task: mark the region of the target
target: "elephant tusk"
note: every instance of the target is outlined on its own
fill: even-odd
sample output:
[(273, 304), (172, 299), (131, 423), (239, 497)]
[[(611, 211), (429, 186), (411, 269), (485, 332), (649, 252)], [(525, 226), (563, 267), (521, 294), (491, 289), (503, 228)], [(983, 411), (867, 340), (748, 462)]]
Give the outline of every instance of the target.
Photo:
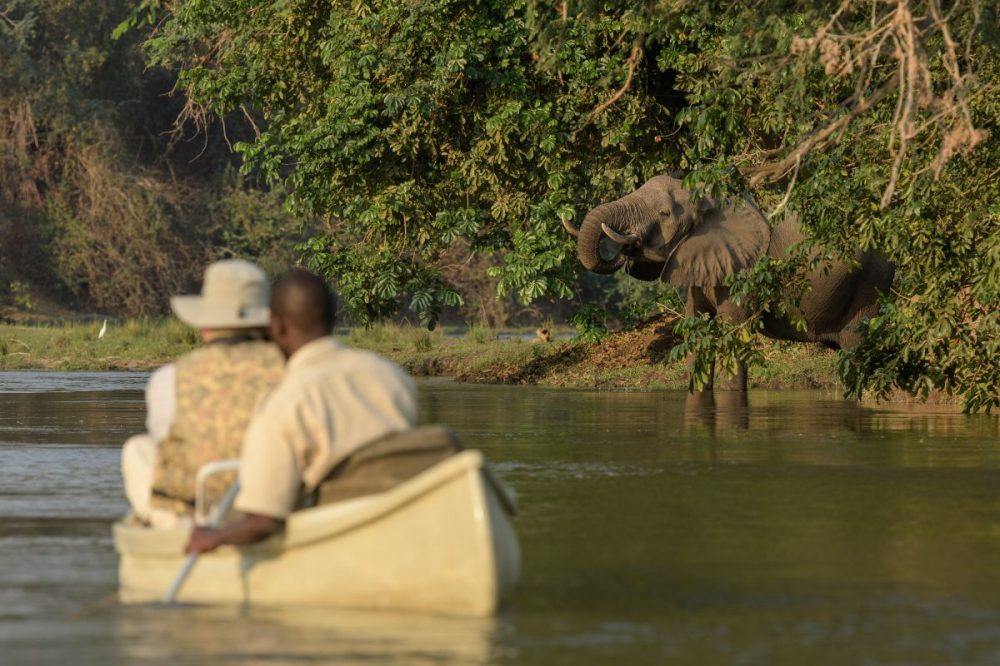
[(579, 236), (579, 230), (572, 226), (568, 219), (564, 217), (561, 217), (560, 220), (563, 226), (571, 236), (575, 238)]
[(625, 246), (630, 246), (639, 242), (640, 238), (638, 235), (632, 234), (626, 236), (619, 233), (602, 222), (601, 227), (604, 233), (613, 241), (618, 244)]

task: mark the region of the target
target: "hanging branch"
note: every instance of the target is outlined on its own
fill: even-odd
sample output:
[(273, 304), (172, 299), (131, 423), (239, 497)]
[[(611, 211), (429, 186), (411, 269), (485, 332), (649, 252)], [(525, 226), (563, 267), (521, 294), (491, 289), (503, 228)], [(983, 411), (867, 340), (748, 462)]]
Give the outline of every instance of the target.
[(772, 181), (780, 180), (813, 149), (826, 143), (831, 136), (847, 126), (857, 117), (883, 100), (895, 89), (895, 83), (891, 81), (884, 84), (871, 96), (857, 102), (847, 113), (823, 128), (814, 132), (781, 160), (768, 163), (749, 169), (750, 173), (754, 174), (750, 181), (751, 185), (756, 185), (765, 180)]
[[(895, 93), (896, 105), (890, 126), (887, 147), (892, 162), (888, 181), (882, 195), (880, 205), (883, 210), (891, 204), (902, 171), (916, 140), (938, 141), (937, 153), (931, 164), (935, 179), (955, 155), (970, 151), (986, 137), (986, 132), (975, 127), (969, 107), (970, 91), (972, 87), (972, 35), (978, 27), (980, 19), (978, 4), (973, 4), (973, 24), (970, 28), (970, 37), (961, 56), (948, 21), (962, 3), (956, 2), (948, 15), (942, 14), (940, 0), (895, 0), (883, 4), (866, 0), (843, 0), (831, 19), (811, 37), (793, 39), (792, 55), (802, 57), (818, 56), (827, 76), (839, 77), (858, 76), (854, 94), (844, 105), (842, 115), (807, 136), (779, 160), (771, 161), (746, 169), (752, 185), (781, 180), (811, 151), (842, 139), (843, 133), (853, 120)], [(926, 44), (937, 39), (944, 45), (941, 60), (948, 84), (941, 90), (935, 91)], [(867, 29), (851, 32), (842, 25), (843, 16), (853, 10), (870, 12)], [(879, 75), (882, 82), (869, 97), (862, 94), (874, 84), (873, 78)], [(922, 119), (925, 109), (933, 112), (929, 119)]]
[(583, 124), (584, 126), (590, 123), (594, 118), (602, 113), (621, 98), (628, 90), (631, 86), (634, 74), (637, 67), (642, 58), (643, 52), (641, 45), (643, 37), (641, 34), (634, 44), (630, 54), (627, 60), (628, 69), (625, 83), (607, 100), (591, 111), (586, 118)]

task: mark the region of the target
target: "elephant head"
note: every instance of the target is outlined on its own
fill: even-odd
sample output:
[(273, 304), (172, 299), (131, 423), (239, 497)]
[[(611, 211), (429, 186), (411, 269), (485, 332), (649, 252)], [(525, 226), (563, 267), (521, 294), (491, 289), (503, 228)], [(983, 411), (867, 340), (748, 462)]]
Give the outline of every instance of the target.
[(577, 250), (580, 261), (589, 270), (599, 273), (611, 273), (622, 268), (637, 279), (654, 280), (661, 277), (678, 286), (721, 286), (724, 277), (755, 263), (767, 250), (770, 238), (770, 228), (760, 211), (749, 201), (741, 201), (735, 207), (707, 197), (694, 199), (677, 178), (657, 175), (635, 191), (615, 201), (603, 204), (588, 213), (577, 234)]

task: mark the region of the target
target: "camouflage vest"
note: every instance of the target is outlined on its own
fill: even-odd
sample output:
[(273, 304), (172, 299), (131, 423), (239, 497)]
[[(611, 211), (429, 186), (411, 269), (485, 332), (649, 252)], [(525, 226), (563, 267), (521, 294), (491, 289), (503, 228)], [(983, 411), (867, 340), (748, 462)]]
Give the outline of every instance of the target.
[[(283, 370), (284, 361), (277, 347), (268, 342), (253, 340), (219, 340), (183, 356), (176, 363), (175, 412), (167, 438), (159, 443), (153, 479), (152, 506), (184, 515), (193, 514), (196, 475), (201, 466), (209, 462), (239, 457), (245, 432), (258, 400), (277, 384)], [(218, 501), (235, 478), (235, 472), (212, 475), (206, 485), (206, 497), (210, 504)]]

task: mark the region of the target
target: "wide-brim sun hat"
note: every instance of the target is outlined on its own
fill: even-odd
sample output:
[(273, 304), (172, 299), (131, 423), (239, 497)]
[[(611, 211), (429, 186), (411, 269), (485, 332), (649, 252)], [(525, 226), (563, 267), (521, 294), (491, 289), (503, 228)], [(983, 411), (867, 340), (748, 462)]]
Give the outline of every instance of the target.
[(179, 319), (192, 326), (202, 329), (260, 328), (268, 325), (270, 314), (269, 304), (270, 294), (270, 284), (264, 271), (250, 262), (238, 258), (213, 262), (205, 271), (201, 294), (175, 296), (170, 299), (171, 309)]

